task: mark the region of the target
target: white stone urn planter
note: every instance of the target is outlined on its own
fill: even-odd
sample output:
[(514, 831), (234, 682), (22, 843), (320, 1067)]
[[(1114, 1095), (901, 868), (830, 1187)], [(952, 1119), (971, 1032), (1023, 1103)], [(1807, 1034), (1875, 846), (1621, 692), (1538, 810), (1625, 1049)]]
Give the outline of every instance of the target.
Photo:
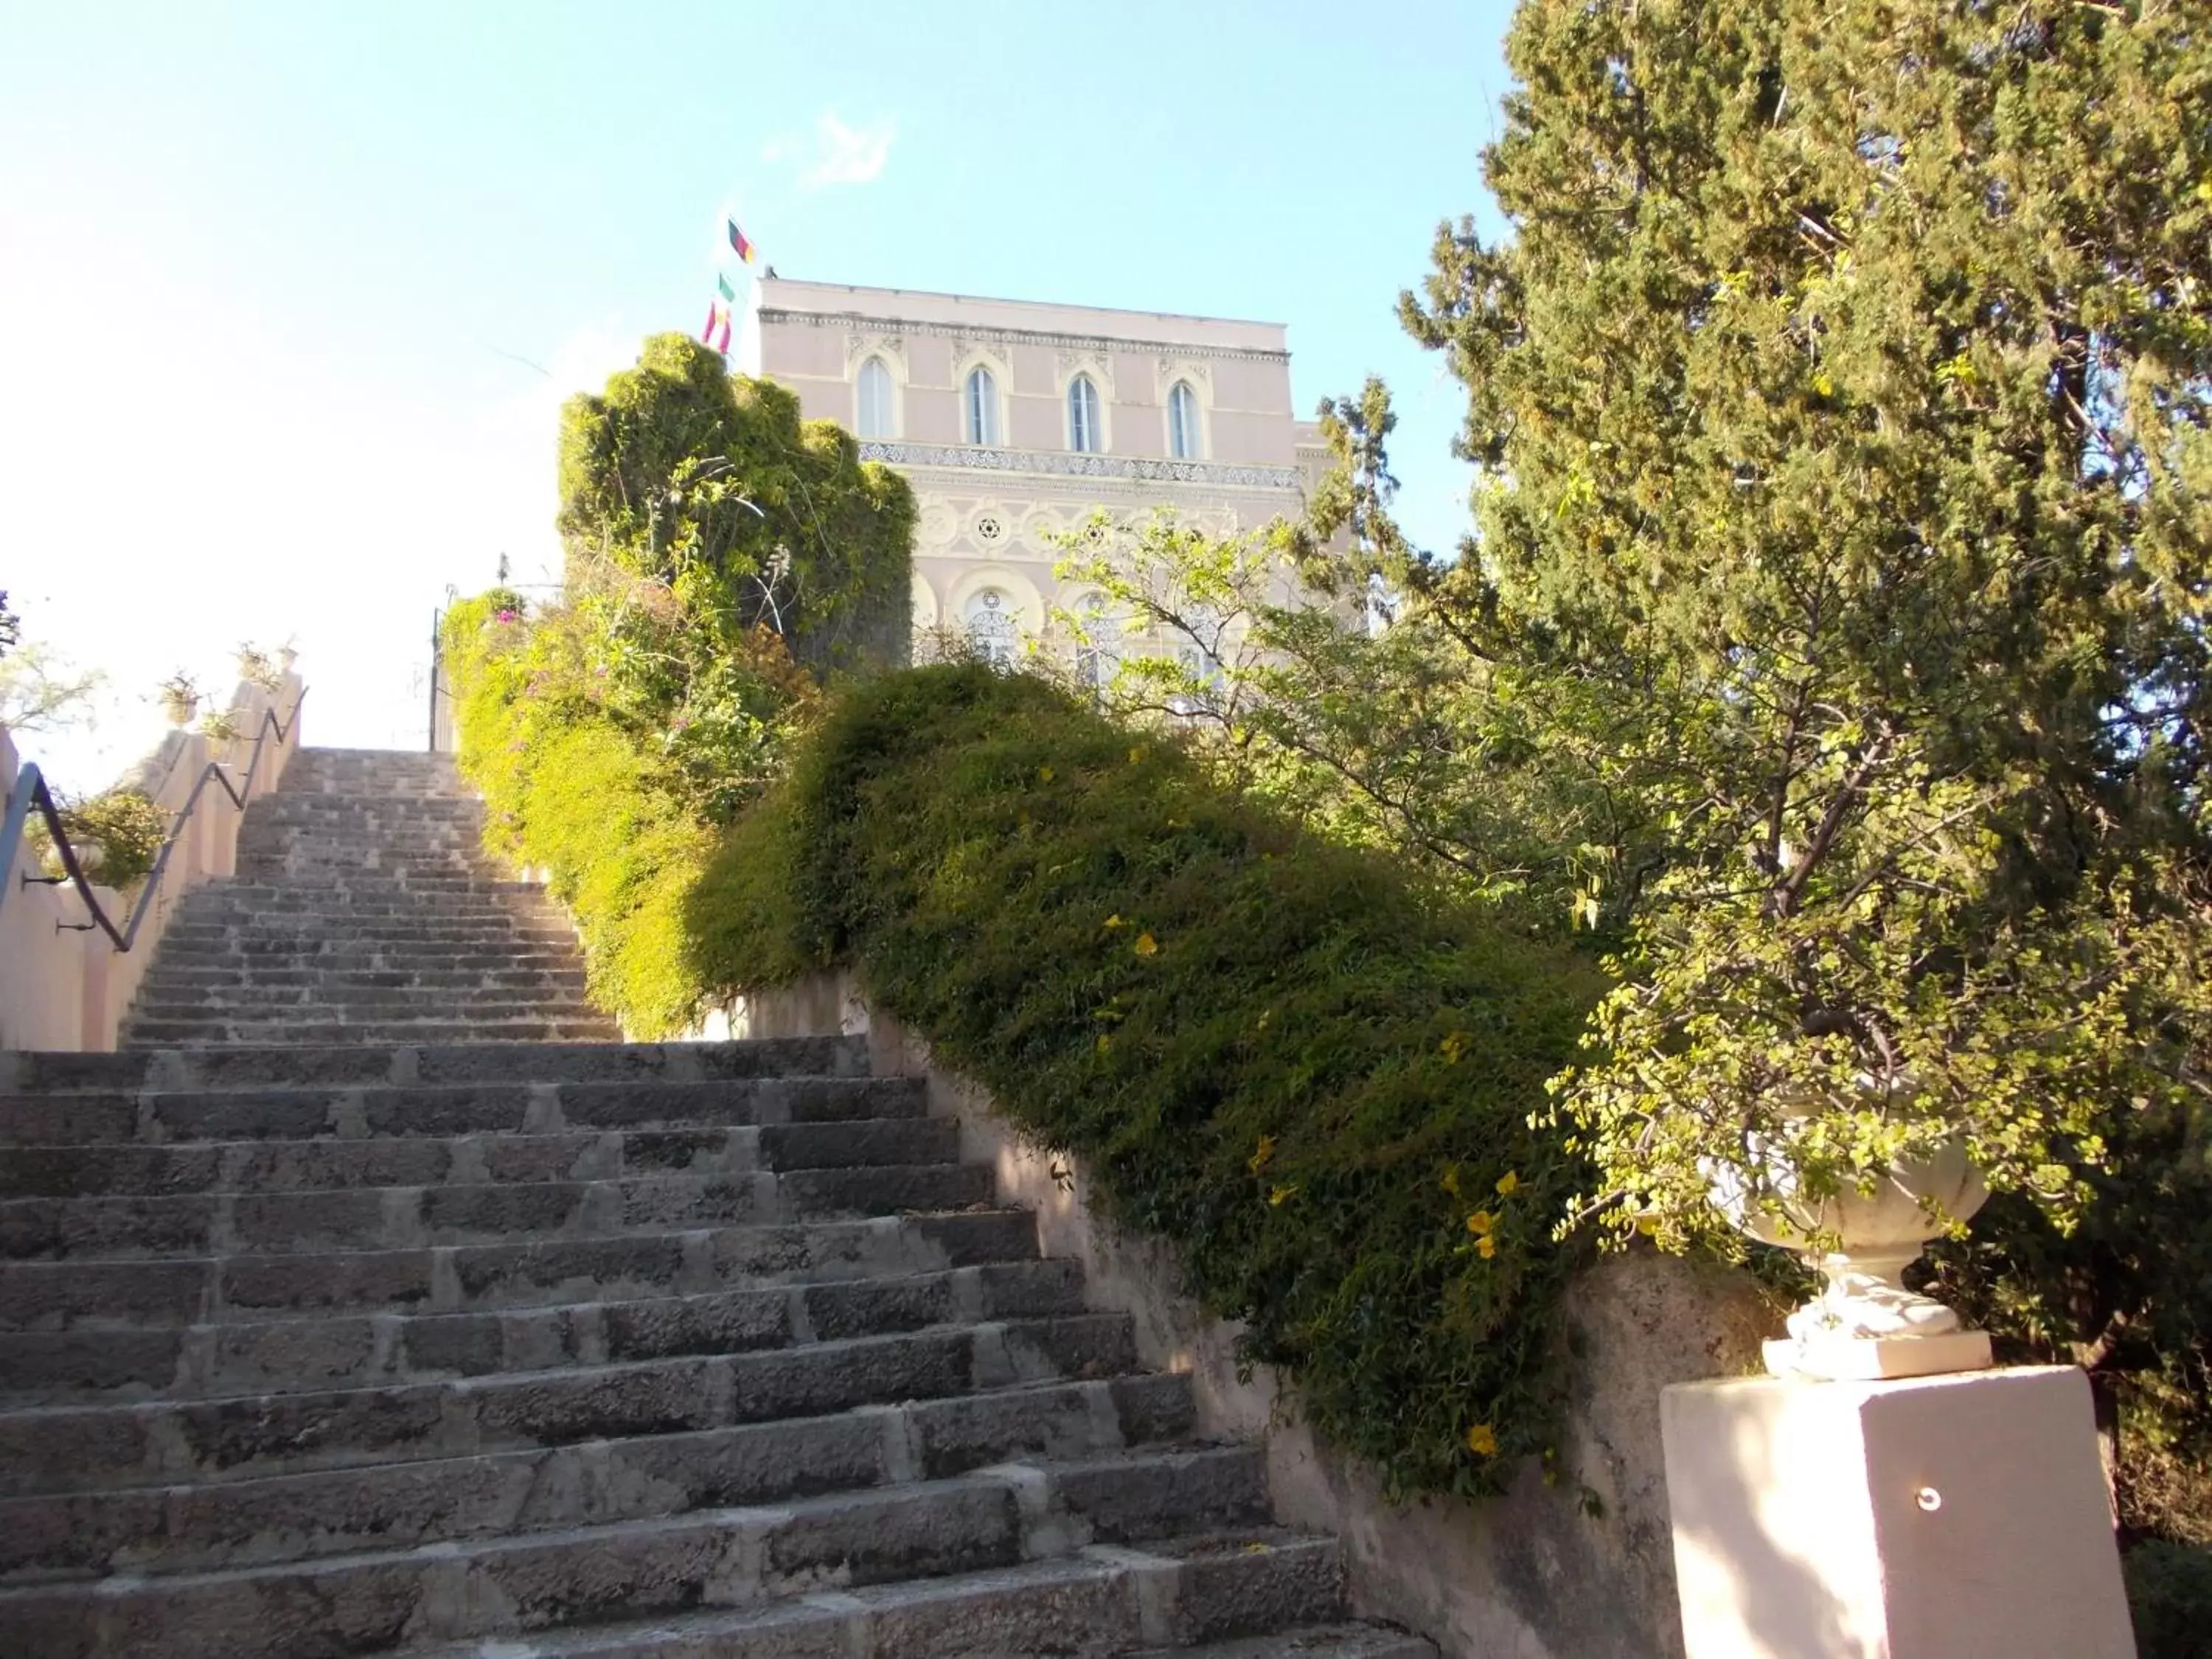
[[(1923, 1158), (1898, 1161), (1864, 1185), (1816, 1200), (1801, 1195), (1796, 1171), (1777, 1154), (1754, 1174), (1717, 1164), (1708, 1169), (1714, 1202), (1734, 1227), (1760, 1242), (1796, 1251), (1820, 1271), (1827, 1282), (1820, 1292), (1787, 1318), (1788, 1336), (1763, 1345), (1770, 1373), (1835, 1380), (1889, 1378), (1988, 1369), (1993, 1362), (1987, 1333), (1963, 1328), (1955, 1310), (1903, 1285), (1902, 1274), (1950, 1223), (1969, 1220), (1989, 1195), (1960, 1138)], [(1762, 1191), (1780, 1208), (1778, 1216), (1758, 1206), (1754, 1195)], [(1833, 1248), (1810, 1243), (1815, 1234), (1832, 1237)]]

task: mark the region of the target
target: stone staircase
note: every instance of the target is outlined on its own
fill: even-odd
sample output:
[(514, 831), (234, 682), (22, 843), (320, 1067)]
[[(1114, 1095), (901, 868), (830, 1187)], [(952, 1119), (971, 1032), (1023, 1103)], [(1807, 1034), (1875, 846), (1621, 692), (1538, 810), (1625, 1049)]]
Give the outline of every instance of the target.
[(585, 1001), (582, 965), (571, 927), (537, 886), (495, 878), (479, 854), (483, 806), (464, 792), (449, 756), (311, 749), (298, 752), (277, 791), (257, 802), (240, 832), (236, 877), (190, 892), (172, 921), (123, 1032), (124, 1046), (233, 1042), (275, 1043), (597, 1039), (619, 1036), (618, 1028)]
[(659, 1045), (481, 1039), (598, 1034), (557, 917), (473, 867), (474, 807), (428, 757), (304, 752), (246, 827), (251, 860), (234, 882), (202, 890), (157, 958), (124, 1054), (0, 1055), (0, 1654), (26, 1659), (329, 1659), (374, 1653), (482, 1659), (855, 1659), (1158, 1654), (1434, 1659), (1427, 1644), (1346, 1621), (1336, 1542), (1272, 1526), (1259, 1449), (1199, 1440), (1188, 1380), (1139, 1368), (1127, 1316), (1089, 1311), (1078, 1264), (1040, 1258), (1032, 1218), (995, 1204), (990, 1169), (959, 1163), (957, 1125), (930, 1115), (921, 1079), (868, 1076), (866, 1046), (850, 1038)]

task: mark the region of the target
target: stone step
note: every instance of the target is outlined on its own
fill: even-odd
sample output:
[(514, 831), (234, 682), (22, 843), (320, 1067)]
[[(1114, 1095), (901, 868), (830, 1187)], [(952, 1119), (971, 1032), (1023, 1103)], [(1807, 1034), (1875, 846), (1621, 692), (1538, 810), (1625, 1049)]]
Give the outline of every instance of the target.
[(1029, 1418), (1011, 1412), (994, 1427), (1000, 1437), (963, 1437), (947, 1452), (933, 1433), (946, 1415), (934, 1402), (902, 1402), (703, 1431), (628, 1437), (216, 1483), (0, 1500), (0, 1582), (21, 1583), (157, 1569), (169, 1574), (299, 1561), (895, 1487), (925, 1499), (933, 1484), (964, 1478), (1019, 1480), (1038, 1519), (1056, 1516), (1066, 1541), (1128, 1542), (1198, 1529), (1266, 1522), (1265, 1461), (1257, 1448), (1130, 1443), (1110, 1399), (1060, 1424), (1058, 1456), (1040, 1458)]
[(157, 960), (155, 973), (179, 969), (261, 976), (281, 974), (329, 975), (397, 974), (406, 975), (483, 975), (504, 973), (559, 974), (581, 971), (582, 961), (574, 951), (532, 948), (504, 951), (476, 948), (426, 949), (388, 944), (374, 947), (333, 941), (320, 947), (246, 953), (225, 948), (180, 950)]
[(547, 1134), (578, 1129), (691, 1129), (915, 1116), (927, 1112), (927, 1086), (921, 1079), (843, 1076), (736, 1077), (714, 1081), (464, 1082), (396, 1085), (331, 1066), (328, 1079), (288, 1087), (219, 1086), (0, 1094), (0, 1146), (88, 1146), (103, 1142), (162, 1144), (200, 1140), (340, 1139), (414, 1134)]
[(1341, 1624), (1283, 1631), (1260, 1637), (1236, 1638), (1191, 1647), (1147, 1649), (1132, 1659), (1437, 1659), (1437, 1650), (1425, 1640), (1382, 1626)]
[(0, 1200), (0, 1257), (9, 1259), (126, 1260), (212, 1254), (398, 1250), (438, 1244), (489, 1242), (524, 1233), (539, 1240), (593, 1237), (643, 1229), (775, 1224), (851, 1217), (953, 1211), (991, 1202), (996, 1175), (988, 1165), (946, 1163), (742, 1172), (727, 1176), (662, 1175), (604, 1180), (486, 1182), (395, 1187)]
[(578, 994), (556, 992), (528, 993), (416, 988), (343, 994), (329, 993), (310, 998), (239, 993), (222, 994), (206, 993), (189, 1000), (141, 999), (133, 1007), (132, 1022), (165, 1028), (200, 1019), (253, 1024), (309, 1022), (350, 1026), (424, 1019), (477, 1023), (538, 1019), (607, 1021)]
[(311, 945), (319, 951), (332, 944), (368, 950), (398, 944), (414, 949), (540, 949), (540, 952), (575, 947), (575, 932), (563, 925), (531, 925), (507, 917), (477, 922), (438, 915), (391, 922), (287, 922), (280, 927), (216, 927), (181, 921), (165, 936), (183, 952), (228, 951), (234, 956), (282, 956)]
[[(611, 1622), (432, 1648), (407, 1646), (409, 1659), (840, 1659), (863, 1652), (873, 1659), (1137, 1659), (1137, 1656), (1291, 1653), (1317, 1659), (1339, 1652), (1355, 1659), (1434, 1659), (1426, 1644), (1295, 1645), (1313, 1632), (1344, 1632), (1340, 1560), (1335, 1541), (1273, 1529), (1254, 1529), (1152, 1544), (1144, 1548), (1098, 1544), (1005, 1568), (844, 1588), (836, 1584), (755, 1606), (710, 1607), (623, 1623)], [(1249, 1630), (1282, 1630), (1285, 1617), (1297, 1621), (1277, 1650), (1273, 1634), (1243, 1650), (1214, 1644)]]
[(0, 1261), (0, 1330), (59, 1330), (94, 1323), (181, 1324), (206, 1320), (252, 1320), (349, 1311), (456, 1312), (720, 1291), (731, 1288), (819, 1283), (1036, 1261), (1038, 1252), (1034, 1216), (1022, 1209), (993, 1209), (774, 1226), (643, 1231), (601, 1237), (364, 1251), (335, 1251), (102, 1261)]
[(332, 1020), (228, 1020), (215, 1017), (198, 1020), (127, 1021), (121, 1039), (123, 1045), (138, 1050), (167, 1046), (277, 1046), (290, 1042), (312, 1048), (349, 1042), (376, 1044), (493, 1042), (534, 1043), (619, 1040), (620, 1026), (609, 1018), (593, 1016), (481, 1021), (450, 1020), (342, 1022)]
[(272, 1047), (119, 1052), (0, 1051), (0, 1093), (55, 1091), (226, 1089), (330, 1085), (666, 1081), (866, 1076), (867, 1047), (864, 1037), (800, 1037), (716, 1042), (398, 1045), (338, 1045), (317, 1049)]
[(563, 913), (542, 888), (519, 884), (492, 882), (477, 875), (447, 878), (388, 878), (372, 884), (368, 882), (317, 884), (293, 881), (281, 884), (216, 883), (192, 890), (179, 910), (181, 920), (201, 921), (241, 917), (282, 919), (304, 913), (342, 917), (418, 915), (434, 908), (437, 913), (492, 915), (559, 916)]
[(133, 1010), (137, 1018), (161, 1020), (190, 1018), (195, 1010), (237, 1017), (241, 1012), (258, 1011), (260, 1018), (289, 1018), (304, 1013), (354, 1021), (369, 1012), (437, 1007), (477, 1016), (512, 1017), (516, 1010), (541, 1009), (593, 1013), (577, 988), (559, 987), (423, 986), (237, 986), (181, 989), (143, 988)]
[(165, 994), (188, 994), (197, 991), (267, 988), (301, 990), (325, 987), (332, 989), (488, 987), (492, 988), (553, 989), (582, 988), (586, 978), (581, 967), (506, 968), (476, 970), (268, 966), (239, 961), (221, 966), (186, 967), (167, 964), (151, 969), (142, 983), (143, 992), (158, 988)]
[(473, 895), (424, 893), (405, 902), (371, 907), (325, 902), (255, 911), (216, 904), (182, 912), (163, 939), (200, 948), (231, 942), (241, 935), (289, 941), (318, 927), (379, 938), (403, 935), (410, 931), (544, 935), (574, 947), (576, 937), (567, 915), (553, 904), (533, 899), (487, 900)]
[[(629, 1648), (629, 1652), (770, 1656), (844, 1653), (854, 1623), (865, 1623), (876, 1659), (957, 1653), (1000, 1655), (1126, 1651), (1157, 1637), (1195, 1641), (1284, 1622), (1324, 1622), (1343, 1613), (1342, 1570), (1335, 1541), (1257, 1527), (1122, 1545), (1078, 1541), (1102, 1527), (1046, 1471), (1013, 1464), (1001, 1472), (770, 1506), (702, 1510), (672, 1517), (271, 1565), (0, 1592), (0, 1639), (45, 1659), (97, 1659), (158, 1653), (170, 1659), (316, 1659), (440, 1642), (470, 1643), (453, 1653), (515, 1655), (513, 1635), (562, 1628), (563, 1653), (590, 1652), (588, 1626), (620, 1619), (655, 1620), (646, 1639), (666, 1641), (676, 1621), (721, 1616), (726, 1627), (685, 1647)], [(994, 1614), (1000, 1624), (981, 1647), (963, 1638)], [(1039, 1515), (1024, 1500), (1061, 1506)]]
[[(433, 1122), (412, 1126), (404, 1137), (193, 1141), (182, 1144), (104, 1143), (17, 1146), (0, 1163), (0, 1200), (212, 1193), (242, 1194), (404, 1187), (462, 1187), (486, 1182), (605, 1180), (678, 1172), (727, 1178), (752, 1173), (886, 1164), (949, 1164), (957, 1160), (960, 1127), (953, 1119), (906, 1115), (831, 1122), (629, 1130), (577, 1128), (550, 1133), (439, 1133)], [(719, 1085), (673, 1085), (708, 1092)], [(395, 1104), (403, 1113), (410, 1102), (404, 1095)]]
[[(688, 1355), (328, 1390), (296, 1389), (201, 1399), (17, 1407), (0, 1413), (0, 1496), (19, 1498), (233, 1480), (821, 1415), (863, 1405), (950, 1400), (933, 1447), (955, 1447), (970, 1434), (1003, 1437), (1010, 1418), (1032, 1421), (1042, 1435), (1104, 1406), (1160, 1425), (1137, 1439), (1174, 1438), (1188, 1433), (1193, 1407), (1186, 1374), (1146, 1373), (1077, 1379), (1102, 1356), (1126, 1354), (1127, 1338), (1094, 1315), (923, 1329), (726, 1353)], [(1079, 1381), (1087, 1394), (1054, 1387)]]
[[(912, 1274), (629, 1299), (614, 1298), (459, 1312), (300, 1313), (286, 1309), (281, 1317), (221, 1316), (198, 1323), (119, 1325), (138, 1310), (128, 1302), (99, 1308), (64, 1329), (14, 1330), (0, 1346), (0, 1406), (88, 1404), (146, 1400), (155, 1391), (171, 1398), (353, 1388), (653, 1358), (786, 1346), (805, 1340), (878, 1335), (951, 1323), (1083, 1314), (1081, 1275), (1073, 1262), (1037, 1261)], [(1092, 1357), (1115, 1375), (1135, 1368), (1125, 1317), (1099, 1314), (1089, 1342)], [(154, 1317), (195, 1312), (173, 1302), (151, 1309)], [(183, 1302), (204, 1285), (188, 1281), (173, 1287)]]

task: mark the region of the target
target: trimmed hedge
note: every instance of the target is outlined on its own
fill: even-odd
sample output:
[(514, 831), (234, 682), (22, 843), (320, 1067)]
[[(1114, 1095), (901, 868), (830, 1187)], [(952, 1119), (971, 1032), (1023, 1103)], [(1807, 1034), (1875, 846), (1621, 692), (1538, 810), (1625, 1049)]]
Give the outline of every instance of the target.
[(689, 928), (698, 978), (727, 994), (844, 963), (858, 968), (873, 1000), (927, 1037), (939, 1059), (990, 1088), (1001, 1110), (1048, 1146), (1081, 1156), (1112, 1218), (1177, 1247), (1192, 1290), (1214, 1314), (1248, 1322), (1245, 1358), (1282, 1368), (1317, 1431), (1376, 1466), (1393, 1494), (1499, 1490), (1516, 1455), (1550, 1455), (1565, 1360), (1555, 1310), (1582, 1249), (1552, 1239), (1553, 1224), (1588, 1174), (1554, 1133), (1530, 1127), (1601, 986), (1590, 969), (1435, 901), (1382, 855), (1327, 845), (1210, 783), (1173, 744), (1133, 736), (1036, 679), (954, 665), (888, 675), (846, 694), (799, 752), (792, 777), (737, 825), (690, 896)]

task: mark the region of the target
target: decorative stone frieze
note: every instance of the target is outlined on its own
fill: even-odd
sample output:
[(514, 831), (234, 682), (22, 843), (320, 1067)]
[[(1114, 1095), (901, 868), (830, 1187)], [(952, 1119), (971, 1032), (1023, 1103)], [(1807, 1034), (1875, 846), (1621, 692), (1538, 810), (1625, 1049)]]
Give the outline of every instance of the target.
[(1183, 483), (1247, 489), (1300, 489), (1304, 480), (1298, 467), (1170, 460), (1130, 456), (865, 441), (860, 446), (862, 459), (901, 466), (921, 466)]

